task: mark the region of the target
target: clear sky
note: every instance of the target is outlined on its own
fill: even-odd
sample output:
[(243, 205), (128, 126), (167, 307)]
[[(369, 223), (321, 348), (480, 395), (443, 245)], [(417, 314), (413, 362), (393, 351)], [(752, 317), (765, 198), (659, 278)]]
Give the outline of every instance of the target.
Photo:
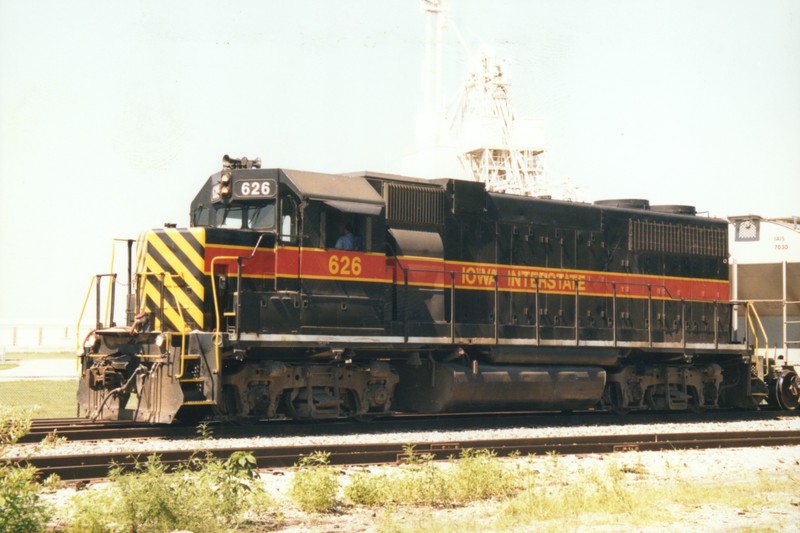
[[(99, 1), (0, 0), (0, 322), (75, 322), (91, 275), (108, 269), (112, 237), (135, 238), (140, 231), (173, 221), (186, 226), (190, 201), (208, 175), (219, 170), (222, 155), (261, 157), (264, 166), (335, 172), (369, 169), (397, 173), (415, 144), (415, 117), (420, 105), (425, 18), (418, 1)], [(551, 182), (568, 178), (586, 201), (604, 198), (648, 198), (653, 203), (691, 204), (718, 217), (751, 212), (767, 216), (800, 215), (800, 5), (797, 1), (490, 1), (450, 0), (451, 16), (474, 51), (484, 42), (511, 63), (511, 98), (519, 116), (544, 119), (547, 140), (546, 171)], [(470, 59), (454, 38), (445, 46), (445, 94), (456, 94)]]

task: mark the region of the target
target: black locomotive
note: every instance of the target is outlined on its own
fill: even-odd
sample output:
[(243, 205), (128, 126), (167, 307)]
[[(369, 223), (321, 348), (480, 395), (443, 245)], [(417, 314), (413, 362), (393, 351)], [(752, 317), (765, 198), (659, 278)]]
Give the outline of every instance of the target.
[(732, 324), (750, 308), (729, 300), (727, 222), (698, 216), (687, 206), (649, 206), (646, 201), (630, 200), (583, 204), (486, 192), (482, 183), (453, 180), (419, 180), (375, 173), (336, 175), (280, 169), (261, 169), (259, 161), (224, 157), (222, 170), (210, 176), (191, 204), (190, 228), (167, 227), (146, 232), (138, 240), (135, 272), (130, 268), (126, 326), (101, 319), (98, 295), (97, 328), (84, 340), (79, 404), (93, 419), (128, 419), (158, 423), (207, 416), (314, 419), (342, 417), (364, 418), (397, 411), (430, 413), (478, 410), (562, 410), (604, 408), (620, 412), (644, 409), (671, 410), (755, 407), (766, 400), (791, 409), (798, 404), (794, 369), (773, 367), (753, 350), (757, 337), (736, 341)]

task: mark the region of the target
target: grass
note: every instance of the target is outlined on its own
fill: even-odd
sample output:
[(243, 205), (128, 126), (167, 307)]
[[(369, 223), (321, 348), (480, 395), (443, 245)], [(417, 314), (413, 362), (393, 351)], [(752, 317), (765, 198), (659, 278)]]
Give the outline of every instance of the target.
[(23, 352), (6, 351), (5, 356), (6, 361), (38, 360), (47, 359), (75, 359), (76, 357), (75, 352), (65, 351), (59, 351)]
[[(466, 507), (460, 515), (436, 513), (434, 508), (416, 506), (411, 512), (407, 509), (386, 510), (380, 517), (382, 531), (402, 532), (421, 531), (461, 532), (482, 531), (580, 531), (588, 528), (637, 529), (652, 527), (669, 529), (669, 525), (680, 524), (695, 512), (706, 510), (713, 516), (748, 515), (757, 518), (772, 508), (774, 515), (752, 524), (752, 530), (781, 531), (786, 511), (779, 506), (789, 503), (793, 506), (800, 505), (800, 491), (795, 483), (777, 484), (765, 474), (726, 481), (706, 481), (686, 478), (680, 472), (670, 472), (666, 479), (650, 474), (635, 456), (610, 456), (603, 464), (568, 468), (558, 456), (532, 458), (514, 462), (515, 479), (515, 487), (506, 496), (484, 494), (477, 504), (462, 497), (450, 501), (453, 506)], [(470, 468), (479, 478), (497, 476), (489, 471), (498, 467), (485, 463), (490, 470)], [(384, 482), (376, 490), (390, 490)]]
[(73, 380), (25, 380), (5, 382), (0, 382), (0, 405), (18, 408), (30, 409), (34, 418), (42, 418), (71, 417), (76, 416), (76, 396), (78, 384), (77, 379)]
[(453, 506), (465, 505), (470, 502), (487, 500), (505, 496), (516, 492), (515, 474), (505, 462), (497, 460), (491, 451), (464, 449), (459, 458), (452, 458), (446, 463), (435, 463), (431, 455), (415, 455), (412, 448), (407, 448), (404, 465), (390, 473), (355, 472), (350, 483), (344, 490), (345, 496), (355, 504), (369, 506), (400, 505)]

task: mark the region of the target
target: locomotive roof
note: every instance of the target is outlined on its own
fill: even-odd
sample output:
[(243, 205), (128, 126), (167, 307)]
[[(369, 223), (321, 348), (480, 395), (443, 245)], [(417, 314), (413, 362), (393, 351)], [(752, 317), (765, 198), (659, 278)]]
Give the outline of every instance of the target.
[(362, 177), (311, 172), (287, 169), (280, 170), (286, 176), (288, 185), (302, 198), (322, 200), (340, 200), (377, 205), (384, 205), (384, 199), (368, 181)]

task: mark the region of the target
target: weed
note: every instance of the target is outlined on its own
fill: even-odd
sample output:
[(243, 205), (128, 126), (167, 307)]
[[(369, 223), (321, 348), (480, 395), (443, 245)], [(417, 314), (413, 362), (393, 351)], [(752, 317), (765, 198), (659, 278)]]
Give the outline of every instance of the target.
[(50, 515), (49, 509), (42, 501), (40, 497), (41, 486), (36, 482), (37, 469), (31, 466), (3, 465), (0, 468), (0, 531), (21, 531), (32, 532), (44, 530)]
[(207, 422), (203, 422), (198, 425), (196, 431), (197, 438), (201, 440), (212, 440), (214, 437), (212, 429)]
[(15, 444), (19, 438), (26, 434), (30, 429), (32, 421), (31, 416), (31, 411), (28, 409), (0, 406), (0, 452), (6, 446)]
[(61, 477), (57, 473), (52, 473), (42, 481), (42, 486), (45, 490), (53, 492), (62, 488), (63, 484)]
[[(11, 463), (1, 463), (0, 468), (0, 531), (21, 531), (32, 532), (44, 530), (50, 515), (50, 510), (40, 499), (41, 485), (36, 482), (37, 469), (30, 466), (21, 466)], [(2, 456), (6, 446), (12, 445), (30, 429), (31, 423), (30, 413), (25, 410), (4, 407), (0, 407), (0, 456)]]
[(452, 499), (459, 502), (481, 500), (508, 495), (513, 489), (515, 484), (509, 470), (504, 463), (496, 459), (496, 454), (489, 450), (475, 450), (465, 449), (457, 461), (448, 484), (453, 492)]
[(336, 497), (339, 489), (339, 481), (336, 473), (329, 465), (329, 453), (323, 452), (314, 452), (308, 456), (301, 458), (294, 467), (294, 475), (291, 482), (290, 495), (295, 504), (302, 510), (308, 512), (331, 512), (337, 503)]
[(255, 458), (245, 452), (237, 452), (224, 461), (208, 457), (204, 460), (180, 467), (169, 475), (166, 467), (157, 456), (150, 456), (146, 462), (137, 464), (132, 472), (125, 472), (119, 467), (112, 468), (110, 475), (111, 484), (104, 489), (97, 489), (76, 495), (72, 515), (68, 520), (72, 531), (171, 531), (177, 529), (191, 530), (197, 533), (236, 528), (244, 521), (246, 510), (265, 511), (271, 504), (254, 470)]
[(663, 501), (663, 487), (637, 483), (631, 476), (638, 476), (645, 470), (642, 464), (631, 466), (613, 459), (602, 467), (579, 468), (577, 472), (571, 472), (562, 466), (558, 456), (548, 454), (544, 471), (526, 476), (522, 492), (510, 500), (499, 516), (497, 524), (502, 528), (516, 528), (551, 520), (563, 525), (563, 521), (580, 521), (582, 516), (606, 516), (613, 520), (622, 515), (627, 524), (651, 523), (667, 516), (668, 511), (664, 506), (654, 507), (652, 501)]
[(360, 471), (354, 473), (351, 477), (350, 484), (345, 487), (344, 492), (345, 496), (351, 501), (357, 504), (369, 506), (378, 506), (390, 500), (388, 489), (390, 482), (389, 476), (385, 474), (375, 474), (365, 471)]
[(435, 457), (433, 454), (419, 454), (415, 452), (415, 445), (407, 444), (402, 447), (404, 454), (401, 459), (404, 464), (415, 466), (425, 465), (433, 461)]
[(354, 503), (361, 505), (376, 506), (388, 503), (402, 505), (462, 505), (468, 502), (506, 495), (516, 489), (511, 469), (496, 458), (494, 453), (484, 450), (464, 450), (459, 458), (452, 458), (448, 464), (442, 465), (434, 463), (432, 455), (417, 455), (410, 447), (406, 451), (406, 460), (402, 466), (391, 474), (360, 472), (353, 475), (350, 483), (345, 489), (345, 496)]
[(53, 448), (63, 444), (67, 442), (67, 438), (63, 436), (59, 436), (55, 428), (52, 432), (50, 432), (42, 439), (41, 444), (44, 447), (49, 447)]

